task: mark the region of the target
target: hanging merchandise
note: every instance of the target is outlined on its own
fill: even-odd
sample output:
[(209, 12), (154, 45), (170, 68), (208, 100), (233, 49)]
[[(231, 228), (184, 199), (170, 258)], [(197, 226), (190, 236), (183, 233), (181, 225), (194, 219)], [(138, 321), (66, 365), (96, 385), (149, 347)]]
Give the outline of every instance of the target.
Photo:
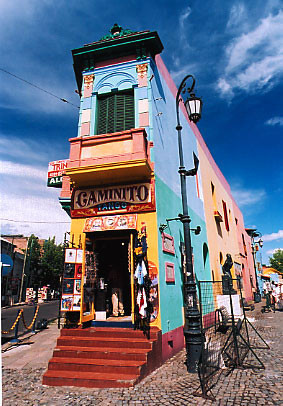
[(143, 287), (141, 291), (140, 289), (137, 296), (137, 304), (139, 308), (139, 313), (144, 319), (146, 316), (147, 301), (146, 298), (145, 290)]
[(136, 269), (134, 274), (135, 280), (135, 321), (134, 325), (135, 329), (141, 329), (144, 333), (149, 339), (150, 329), (150, 320), (153, 307), (150, 298), (150, 294), (151, 280), (148, 271), (146, 227), (144, 223), (141, 230), (136, 237), (135, 242), (134, 249)]
[(97, 260), (95, 253), (91, 251), (85, 251), (85, 272), (83, 284), (83, 314), (86, 315), (90, 314), (92, 306), (94, 302), (94, 295), (97, 275), (97, 271), (98, 267)]
[(138, 262), (137, 265), (136, 270), (134, 275), (137, 280), (139, 285), (143, 285), (144, 283), (144, 278), (147, 274), (147, 272), (145, 264), (143, 260), (140, 261), (142, 262)]

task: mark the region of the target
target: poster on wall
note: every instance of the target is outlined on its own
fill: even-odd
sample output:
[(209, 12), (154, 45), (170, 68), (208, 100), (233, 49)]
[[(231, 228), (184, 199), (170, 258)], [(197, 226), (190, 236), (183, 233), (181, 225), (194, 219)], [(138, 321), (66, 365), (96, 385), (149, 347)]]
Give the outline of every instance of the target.
[(153, 312), (151, 314), (150, 318), (150, 322), (153, 322), (157, 317), (159, 312), (159, 308), (158, 287), (158, 271), (156, 266), (152, 261), (148, 261), (149, 276), (151, 280), (151, 284), (149, 298), (153, 308)]
[(63, 286), (62, 293), (65, 294), (73, 294), (74, 292), (74, 280), (72, 279), (64, 279), (63, 282)]
[(63, 277), (62, 286), (62, 290), (61, 311), (79, 311), (81, 302), (80, 301), (81, 289), (82, 267), (82, 256), (83, 250), (71, 248), (67, 248), (65, 251), (65, 261)]
[(73, 304), (73, 310), (76, 311), (80, 310), (81, 300), (81, 296), (79, 295), (74, 295)]
[(61, 304), (61, 311), (70, 311), (72, 310), (73, 300), (73, 295), (71, 296), (67, 295), (63, 295), (62, 297)]
[(77, 249), (76, 258), (76, 264), (82, 264), (83, 256), (83, 250), (81, 249)]
[(66, 249), (65, 252), (65, 262), (68, 263), (75, 263), (76, 261), (77, 250), (75, 249)]
[(81, 279), (77, 280), (75, 280), (74, 287), (74, 294), (81, 294)]
[(85, 223), (84, 230), (82, 231), (87, 232), (102, 231), (115, 230), (136, 229), (137, 225), (137, 214), (131, 215), (119, 215), (111, 216), (95, 217), (87, 219)]
[(74, 278), (75, 276), (75, 264), (73, 264), (65, 263), (64, 270), (64, 278)]
[(76, 264), (75, 269), (75, 279), (80, 279), (82, 276), (82, 265), (80, 264)]

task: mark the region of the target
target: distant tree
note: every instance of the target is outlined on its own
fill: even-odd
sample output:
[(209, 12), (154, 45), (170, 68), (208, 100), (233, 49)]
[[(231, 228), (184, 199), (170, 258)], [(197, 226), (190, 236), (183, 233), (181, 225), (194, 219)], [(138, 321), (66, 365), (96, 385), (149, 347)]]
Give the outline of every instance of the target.
[(50, 289), (58, 289), (60, 282), (60, 276), (62, 272), (64, 264), (64, 247), (62, 244), (56, 245), (55, 241), (55, 237), (47, 239), (43, 245), (40, 266), (39, 277), (40, 285), (43, 286), (50, 285)]
[(29, 239), (27, 249), (27, 266), (26, 271), (28, 279), (28, 287), (32, 287), (36, 281), (36, 280), (40, 266), (41, 252), (41, 247), (39, 243), (39, 239), (33, 234), (32, 234)]
[(283, 274), (283, 250), (281, 249), (279, 249), (274, 252), (272, 257), (269, 257), (269, 261), (271, 266), (275, 269)]

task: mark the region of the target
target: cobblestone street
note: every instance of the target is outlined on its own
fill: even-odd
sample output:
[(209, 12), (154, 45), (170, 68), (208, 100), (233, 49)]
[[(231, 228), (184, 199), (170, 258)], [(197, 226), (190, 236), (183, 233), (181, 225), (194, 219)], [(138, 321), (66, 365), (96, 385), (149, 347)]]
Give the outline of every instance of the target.
[(161, 367), (133, 388), (127, 389), (94, 389), (59, 387), (48, 387), (41, 384), (43, 374), (47, 366), (30, 365), (22, 368), (13, 369), (13, 365), (9, 365), (8, 358), (3, 360), (3, 406), (42, 405), (58, 405), (62, 406), (81, 405), (205, 405), (281, 405), (283, 401), (282, 392), (282, 383), (283, 369), (282, 354), (283, 312), (260, 314), (258, 305), (256, 311), (249, 312), (248, 317), (252, 318), (256, 317), (255, 325), (259, 332), (271, 347), (271, 349), (255, 350), (265, 366), (265, 370), (237, 369), (227, 376), (224, 370), (212, 391), (217, 401), (212, 401), (193, 396), (193, 392), (198, 388), (199, 384), (197, 375), (188, 374), (184, 364), (185, 354), (184, 350), (171, 359)]

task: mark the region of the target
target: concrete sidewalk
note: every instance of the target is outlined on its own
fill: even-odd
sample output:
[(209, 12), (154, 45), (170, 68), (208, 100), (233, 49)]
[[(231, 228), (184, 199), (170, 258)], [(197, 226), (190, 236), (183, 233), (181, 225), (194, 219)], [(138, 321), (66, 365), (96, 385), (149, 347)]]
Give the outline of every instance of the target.
[(53, 350), (56, 344), (56, 341), (60, 334), (60, 330), (58, 328), (57, 320), (50, 323), (47, 328), (34, 334), (30, 333), (20, 337), (20, 343), (15, 345), (16, 344), (7, 343), (2, 346), (2, 364), (4, 368), (20, 369), (28, 367), (37, 368), (47, 368), (48, 361), (52, 356)]

